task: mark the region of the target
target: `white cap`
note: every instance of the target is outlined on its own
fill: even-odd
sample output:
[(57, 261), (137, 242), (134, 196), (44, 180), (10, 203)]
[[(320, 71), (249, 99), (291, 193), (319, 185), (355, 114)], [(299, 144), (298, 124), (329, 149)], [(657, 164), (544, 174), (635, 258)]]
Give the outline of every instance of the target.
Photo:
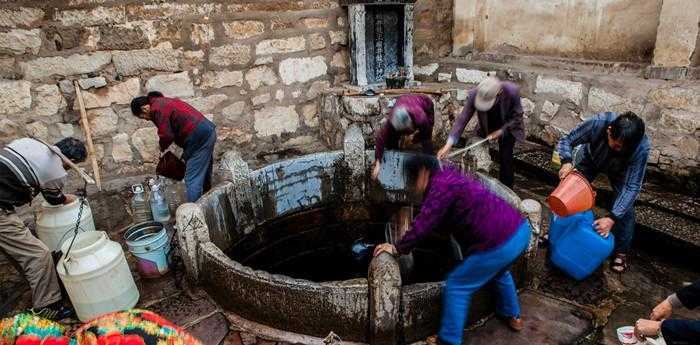
[(495, 103), (498, 95), (501, 89), (501, 83), (499, 79), (495, 77), (489, 77), (478, 83), (477, 90), (474, 104), (476, 109), (479, 111), (487, 111), (491, 109)]

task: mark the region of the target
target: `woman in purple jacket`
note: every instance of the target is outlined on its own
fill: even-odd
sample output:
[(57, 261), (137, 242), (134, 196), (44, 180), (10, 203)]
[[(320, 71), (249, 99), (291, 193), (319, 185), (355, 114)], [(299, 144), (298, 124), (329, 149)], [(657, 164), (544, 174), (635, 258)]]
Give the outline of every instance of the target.
[(375, 146), (375, 161), (372, 173), (372, 178), (376, 180), (378, 176), (385, 149), (399, 149), (399, 142), (402, 136), (409, 135), (413, 135), (413, 143), (421, 143), (422, 147), (424, 153), (430, 154), (434, 153), (432, 142), (432, 134), (434, 122), (434, 114), (433, 103), (430, 97), (420, 94), (409, 94), (399, 97), (391, 111), (387, 117), (387, 120), (377, 134)]
[(440, 166), (434, 156), (416, 155), (406, 160), (404, 169), (410, 181), (415, 181), (416, 192), (424, 197), (420, 213), (413, 222), (410, 230), (395, 246), (388, 243), (378, 245), (374, 253), (375, 257), (384, 251), (393, 254), (407, 254), (423, 239), (433, 232), (452, 234), (466, 252), (464, 261), (448, 274), (443, 294), (443, 308), (441, 325), (438, 336), (442, 344), (461, 344), (464, 327), (467, 321), (468, 310), (472, 294), (487, 283), (492, 283), (498, 295), (497, 314), (505, 320), (512, 329), (518, 331), (523, 328), (515, 284), (509, 270), (510, 266), (526, 249), (530, 238), (530, 225), (515, 208), (489, 190), (473, 177), (467, 176), (452, 166)]

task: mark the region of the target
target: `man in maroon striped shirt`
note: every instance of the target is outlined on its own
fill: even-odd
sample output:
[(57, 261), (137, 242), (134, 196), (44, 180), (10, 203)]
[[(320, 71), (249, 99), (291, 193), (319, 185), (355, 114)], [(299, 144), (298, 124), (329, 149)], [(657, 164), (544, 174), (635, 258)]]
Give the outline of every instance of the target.
[(213, 160), (213, 152), (216, 141), (216, 134), (215, 125), (190, 105), (180, 99), (164, 97), (161, 92), (150, 92), (148, 96), (134, 98), (131, 103), (132, 114), (140, 118), (152, 121), (158, 128), (160, 151), (165, 153), (173, 142), (183, 149), (182, 159), (186, 162), (185, 178), (187, 199), (189, 203), (199, 199), (202, 194), (210, 189)]

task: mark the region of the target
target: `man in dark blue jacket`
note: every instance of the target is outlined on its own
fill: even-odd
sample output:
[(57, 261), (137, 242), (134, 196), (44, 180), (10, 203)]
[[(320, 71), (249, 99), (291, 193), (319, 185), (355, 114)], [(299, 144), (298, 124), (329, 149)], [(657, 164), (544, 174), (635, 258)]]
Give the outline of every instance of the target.
[[(560, 140), (557, 147), (562, 164), (558, 177), (563, 178), (574, 169), (580, 171), (591, 183), (599, 173), (606, 174), (616, 195), (608, 216), (595, 220), (596, 232), (606, 237), (611, 230), (615, 236), (615, 255), (611, 267), (615, 272), (622, 273), (628, 268), (626, 255), (631, 243), (635, 225), (634, 203), (640, 193), (644, 178), (651, 143), (645, 134), (644, 121), (631, 111), (620, 114), (608, 112), (598, 114), (580, 124)], [(574, 155), (574, 147), (579, 147)]]
[(648, 336), (655, 336), (662, 335), (667, 345), (687, 345), (700, 343), (700, 320), (669, 319), (674, 309), (682, 307), (689, 309), (697, 308), (700, 304), (700, 281), (696, 281), (695, 283), (680, 290), (676, 293), (671, 295), (653, 309), (650, 315), (650, 319), (641, 319), (636, 322), (635, 327), (635, 334), (641, 338)]

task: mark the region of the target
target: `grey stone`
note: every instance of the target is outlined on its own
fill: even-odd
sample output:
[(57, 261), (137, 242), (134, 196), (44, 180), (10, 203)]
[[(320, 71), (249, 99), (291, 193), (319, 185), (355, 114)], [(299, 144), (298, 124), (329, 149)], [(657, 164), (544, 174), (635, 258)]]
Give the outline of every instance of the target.
[(372, 344), (385, 344), (387, 345), (399, 343), (400, 334), (397, 327), (401, 322), (400, 317), (401, 313), (400, 309), (401, 291), (401, 275), (398, 263), (394, 257), (387, 253), (383, 253), (378, 256), (374, 257), (370, 264), (368, 281), (369, 285), (369, 311), (370, 327), (369, 342)]
[(131, 138), (133, 145), (136, 148), (144, 162), (149, 162), (154, 163), (158, 161), (159, 155), (159, 140), (156, 127), (152, 126), (150, 127), (137, 129), (132, 135)]
[(323, 91), (329, 88), (330, 88), (330, 81), (320, 80), (312, 83), (312, 84), (309, 88), (306, 95), (308, 99), (314, 99), (321, 95)]
[(575, 82), (567, 80), (538, 76), (536, 83), (535, 93), (547, 93), (556, 94), (571, 101), (576, 105), (580, 105), (583, 98), (583, 84), (579, 82)]
[(439, 73), (438, 76), (438, 81), (441, 82), (446, 82), (448, 83), (452, 81), (452, 73)]
[(310, 29), (318, 29), (325, 28), (327, 27), (329, 23), (327, 18), (304, 18), (303, 21), (304, 26), (305, 26)]
[(700, 112), (700, 87), (694, 86), (689, 86), (687, 87), (672, 87), (656, 89), (649, 93), (648, 100), (652, 103), (664, 108), (672, 108), (692, 111), (695, 112)]
[(0, 27), (31, 27), (44, 18), (44, 11), (38, 8), (18, 7), (20, 8), (6, 8), (0, 9)]
[(354, 116), (363, 117), (374, 115), (378, 115), (380, 112), (380, 101), (379, 97), (343, 97), (343, 104), (345, 108), (348, 113)]
[(61, 91), (64, 95), (71, 95), (75, 94), (75, 88), (72, 80), (65, 79), (60, 81), (59, 82), (58, 84)]
[(73, 125), (65, 123), (56, 123), (57, 130), (61, 139), (62, 138), (70, 137), (74, 136), (75, 132)]
[(196, 51), (186, 51), (182, 54), (184, 54), (184, 63), (189, 66), (201, 66), (204, 61), (204, 51), (200, 50)]
[(211, 49), (209, 60), (210, 64), (217, 66), (223, 67), (231, 65), (243, 65), (248, 63), (251, 59), (250, 47), (246, 45), (234, 44), (230, 44), (217, 47)]
[(133, 153), (129, 141), (129, 136), (125, 133), (120, 133), (112, 137), (112, 157), (115, 163), (122, 163), (132, 161), (133, 157)]
[(279, 135), (283, 133), (292, 133), (296, 131), (299, 125), (299, 116), (293, 106), (273, 106), (271, 107), (265, 107), (259, 110), (254, 113), (254, 127), (258, 136), (266, 137), (265, 136)]
[(78, 83), (81, 88), (81, 89), (86, 90), (92, 88), (98, 88), (103, 87), (107, 85), (107, 80), (103, 77), (96, 77), (92, 78), (82, 79), (78, 80)]
[(125, 22), (126, 16), (124, 6), (109, 7), (99, 6), (88, 10), (69, 10), (57, 11), (54, 17), (55, 20), (59, 21), (62, 25), (67, 26), (79, 25), (84, 27), (108, 24), (117, 24)]
[(259, 57), (255, 60), (254, 65), (258, 66), (263, 65), (268, 65), (273, 63), (273, 57), (271, 56), (262, 56), (264, 57)]
[(128, 76), (138, 74), (144, 70), (168, 71), (172, 72), (180, 70), (180, 62), (182, 58), (182, 51), (173, 49), (167, 46), (156, 48), (139, 50), (125, 51), (120, 51), (114, 52), (114, 63), (117, 73), (121, 75)]
[[(137, 78), (131, 78), (124, 82), (110, 86), (110, 87), (98, 89), (94, 91), (90, 91), (82, 92), (84, 103), (86, 109), (107, 107), (113, 104), (129, 104), (133, 98), (140, 95), (140, 80)], [(73, 108), (77, 110), (78, 108), (77, 100), (76, 100)]]
[(590, 112), (596, 113), (600, 112), (609, 111), (618, 111), (623, 110), (626, 106), (627, 100), (613, 93), (607, 91), (601, 88), (591, 87), (588, 98), (588, 105)]
[(278, 101), (282, 101), (284, 99), (285, 95), (285, 94), (284, 90), (280, 89), (276, 91), (275, 95), (275, 99)]
[(266, 66), (261, 66), (250, 69), (246, 74), (245, 78), (251, 90), (256, 90), (262, 86), (271, 86), (277, 84), (279, 80), (275, 73), (270, 67)]
[(542, 107), (542, 114), (539, 118), (543, 121), (551, 121), (558, 111), (560, 106), (559, 104), (556, 104), (549, 101), (545, 101)]
[(47, 126), (43, 123), (39, 121), (36, 121), (28, 124), (24, 127), (27, 134), (34, 137), (45, 140), (49, 140), (49, 135)]
[(423, 66), (414, 66), (413, 69), (414, 75), (419, 76), (432, 76), (439, 68), (439, 64), (437, 63), (430, 63), (430, 64)]
[(460, 89), (459, 88), (456, 92), (456, 99), (459, 101), (464, 101), (468, 99), (468, 90)]
[(0, 80), (0, 114), (9, 115), (25, 111), (30, 109), (32, 102), (31, 89), (31, 83), (26, 81), (18, 81)]
[(259, 42), (256, 46), (256, 55), (263, 55), (274, 54), (289, 53), (296, 52), (304, 50), (306, 45), (306, 39), (302, 36), (298, 36), (281, 39), (272, 39), (266, 40)]
[(109, 52), (97, 52), (90, 54), (76, 54), (65, 57), (49, 57), (39, 58), (24, 62), (20, 62), (20, 68), (25, 79), (33, 80), (49, 77), (53, 75), (66, 76), (85, 74), (95, 72), (100, 70), (107, 66), (112, 60), (112, 54)]
[(215, 39), (215, 35), (213, 27), (211, 24), (206, 24), (193, 23), (190, 38), (194, 45), (204, 45), (208, 44)]
[(243, 71), (211, 71), (205, 73), (202, 77), (202, 83), (201, 87), (204, 89), (216, 89), (225, 87), (234, 86), (241, 87), (243, 83)]
[(326, 40), (322, 34), (318, 33), (314, 33), (309, 36), (310, 49), (313, 50), (317, 50), (324, 49), (326, 46)]
[(458, 81), (464, 83), (473, 84), (477, 84), (484, 80), (484, 79), (488, 78), (488, 73), (479, 70), (465, 69), (461, 68), (457, 68), (455, 72)]
[(194, 89), (193, 84), (189, 76), (188, 72), (182, 72), (178, 73), (157, 75), (149, 79), (146, 83), (146, 87), (147, 91), (160, 91), (169, 96), (182, 98), (186, 97), (190, 97), (194, 95)]
[(184, 100), (193, 107), (199, 111), (203, 113), (212, 113), (219, 105), (227, 100), (228, 96), (221, 94), (215, 94), (210, 96), (194, 98)]
[(298, 82), (305, 82), (327, 74), (327, 65), (323, 56), (315, 56), (317, 57), (293, 58), (289, 58), (279, 63), (279, 74), (284, 84), (289, 85)]
[(664, 128), (693, 134), (700, 129), (700, 113), (693, 112), (674, 109), (664, 109), (661, 113), (661, 117), (659, 122)]
[(534, 112), (535, 108), (535, 104), (534, 102), (527, 98), (521, 98), (521, 104), (523, 109), (524, 115), (524, 116), (528, 117), (531, 116)]
[(91, 109), (87, 111), (87, 115), (91, 130), (92, 137), (99, 137), (104, 136), (116, 131), (118, 122), (118, 117), (116, 113), (109, 107), (103, 108)]
[(15, 138), (18, 134), (19, 126), (14, 122), (4, 118), (0, 120), (0, 142), (6, 143), (10, 141), (10, 139)]
[(318, 111), (316, 103), (313, 103), (302, 106), (302, 110), (301, 110), (304, 121), (305, 124), (310, 127), (317, 127), (319, 123), (318, 116)]
[(347, 45), (347, 35), (346, 31), (331, 31), (329, 32), (331, 44)]
[(263, 22), (250, 20), (246, 20), (242, 21), (237, 21), (226, 23), (222, 23), (224, 30), (226, 36), (235, 39), (245, 39), (253, 37), (261, 34), (265, 31), (265, 27)]
[(39, 29), (28, 30), (18, 29), (14, 29), (7, 32), (0, 32), (0, 51), (5, 51), (10, 52), (16, 55), (21, 55), (27, 53), (36, 55), (38, 53), (42, 43), (41, 36), (41, 30)]
[(62, 94), (58, 86), (52, 84), (48, 85), (40, 85), (35, 88), (36, 95), (35, 100), (35, 104), (31, 114), (41, 116), (49, 116), (57, 113), (66, 107), (67, 103)]
[(264, 93), (260, 95), (258, 95), (253, 97), (251, 101), (253, 105), (254, 106), (258, 106), (264, 104), (265, 104), (271, 101), (271, 95), (268, 93)]
[(331, 67), (333, 67), (341, 69), (346, 69), (348, 65), (349, 57), (347, 53), (348, 52), (344, 50), (334, 54), (331, 61)]
[(226, 107), (222, 110), (222, 114), (224, 117), (226, 119), (234, 122), (239, 120), (245, 108), (245, 102), (242, 101), (238, 101)]

